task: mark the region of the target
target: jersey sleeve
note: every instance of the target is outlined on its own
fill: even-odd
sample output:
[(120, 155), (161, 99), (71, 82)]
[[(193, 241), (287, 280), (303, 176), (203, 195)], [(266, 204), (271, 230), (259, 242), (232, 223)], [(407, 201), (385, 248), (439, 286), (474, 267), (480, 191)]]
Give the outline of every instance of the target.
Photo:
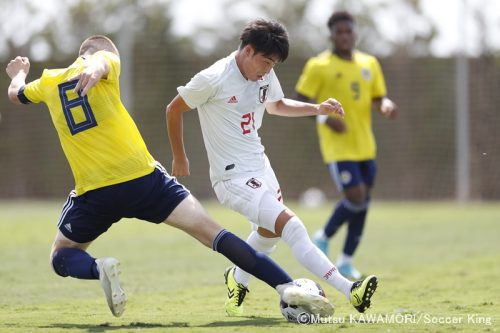
[(119, 79), (120, 74), (121, 70), (121, 64), (119, 56), (111, 52), (105, 51), (98, 51), (92, 56), (101, 56), (106, 60), (110, 67), (108, 74), (105, 80), (110, 81), (118, 81)]
[(44, 96), (43, 91), (42, 82), (41, 78), (33, 81), (27, 84), (19, 90), (18, 95), (19, 100), (24, 104), (39, 103), (44, 101)]
[(295, 88), (296, 92), (309, 98), (315, 100), (317, 96), (319, 89), (321, 85), (321, 73), (319, 67), (316, 63), (315, 59), (312, 58), (308, 60), (298, 81)]
[(198, 73), (184, 86), (179, 86), (177, 90), (179, 94), (183, 99), (188, 106), (193, 109), (205, 103), (214, 95), (215, 89), (213, 85), (206, 76), (202, 75), (202, 73)]
[(373, 66), (374, 79), (372, 89), (372, 98), (384, 97), (387, 94), (385, 81), (381, 67), (378, 61), (374, 57)]
[(270, 84), (269, 95), (267, 99), (267, 102), (275, 102), (280, 100), (283, 99), (284, 95), (281, 85), (274, 71), (275, 70), (271, 70), (270, 75)]

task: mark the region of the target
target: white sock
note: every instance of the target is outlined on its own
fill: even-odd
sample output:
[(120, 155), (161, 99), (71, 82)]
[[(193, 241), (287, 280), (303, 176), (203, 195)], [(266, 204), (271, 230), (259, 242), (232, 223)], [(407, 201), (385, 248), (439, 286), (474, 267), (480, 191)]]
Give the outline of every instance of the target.
[(344, 253), (340, 253), (337, 259), (336, 265), (339, 266), (340, 266), (344, 264), (352, 264), (352, 256), (351, 256)]
[(282, 297), (285, 290), (286, 289), (294, 285), (292, 284), (294, 283), (290, 282), (289, 283), (277, 285), (275, 289), (279, 293), (280, 297)]
[[(246, 241), (252, 248), (259, 252), (269, 255), (275, 251), (277, 242), (281, 239), (279, 237), (269, 238), (264, 237), (260, 235), (257, 231), (252, 231)], [(234, 273), (234, 277), (237, 282), (247, 286), (252, 275), (243, 270), (238, 267), (237, 266)]]
[(331, 285), (345, 295), (348, 300), (350, 299), (350, 291), (353, 283), (341, 275), (333, 264), (324, 253), (315, 246), (310, 239), (307, 232), (302, 222), (298, 217), (293, 216), (286, 224), (282, 232), (281, 238), (287, 243), (296, 259), (307, 269), (314, 274)]
[(325, 235), (324, 230), (325, 229), (320, 229), (316, 231), (314, 235), (314, 238), (317, 239), (325, 241), (328, 241), (328, 237)]

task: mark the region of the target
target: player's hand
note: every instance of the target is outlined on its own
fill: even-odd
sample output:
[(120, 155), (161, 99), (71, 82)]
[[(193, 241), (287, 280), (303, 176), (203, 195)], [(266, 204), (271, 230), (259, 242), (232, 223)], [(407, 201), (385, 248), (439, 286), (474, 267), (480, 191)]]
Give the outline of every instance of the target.
[(388, 119), (392, 119), (396, 118), (398, 111), (398, 107), (393, 101), (388, 98), (383, 98), (381, 102), (380, 111), (384, 117)]
[(345, 122), (341, 119), (329, 117), (326, 121), (326, 123), (330, 129), (331, 129), (335, 132), (339, 133), (343, 133), (346, 132), (347, 128)]
[(17, 56), (17, 57), (9, 62), (6, 68), (6, 72), (11, 79), (12, 79), (21, 73), (26, 77), (29, 71), (30, 67), (30, 63), (28, 58), (27, 57), (23, 57)]
[(179, 177), (183, 177), (188, 176), (190, 175), (189, 166), (189, 161), (186, 157), (182, 159), (173, 159), (172, 164), (172, 176)]
[(93, 87), (99, 82), (103, 75), (103, 73), (99, 71), (94, 70), (89, 67), (80, 73), (73, 76), (66, 81), (78, 80), (78, 81), (73, 91), (76, 93), (80, 92), (80, 96), (85, 96), (89, 90)]
[(99, 56), (95, 56), (86, 61), (85, 67), (83, 71), (71, 77), (67, 81), (79, 80), (78, 81), (74, 89), (75, 94), (79, 92), (81, 96), (85, 96), (91, 88), (95, 86), (109, 71), (109, 65), (105, 59)]
[(319, 113), (317, 114), (324, 115), (335, 114), (343, 118), (345, 114), (342, 106), (341, 103), (336, 100), (332, 98), (327, 99), (327, 100), (320, 104), (318, 109)]

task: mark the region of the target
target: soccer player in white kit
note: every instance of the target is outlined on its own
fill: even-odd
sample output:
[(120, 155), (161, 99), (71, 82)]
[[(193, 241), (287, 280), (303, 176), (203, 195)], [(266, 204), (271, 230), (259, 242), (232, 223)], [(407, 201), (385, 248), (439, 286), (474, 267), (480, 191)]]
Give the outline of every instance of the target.
[[(377, 286), (377, 278), (372, 275), (360, 281), (352, 282), (342, 276), (328, 258), (312, 243), (302, 222), (292, 211), (283, 204), (282, 195), (278, 182), (266, 155), (258, 133), (266, 109), (269, 114), (292, 117), (307, 116), (333, 113), (343, 116), (342, 106), (335, 99), (330, 98), (320, 104), (305, 103), (285, 98), (273, 67), (287, 58), (289, 47), (287, 30), (278, 22), (257, 19), (248, 23), (241, 34), (239, 49), (198, 73), (184, 86), (178, 87), (178, 94), (166, 108), (168, 133), (173, 154), (172, 175), (179, 177), (189, 175), (189, 161), (184, 150), (182, 113), (194, 109), (198, 110), (204, 141), (209, 161), (211, 182), (218, 199), (221, 203), (245, 216), (255, 226), (246, 241), (255, 249), (266, 254), (271, 254), (280, 238), (289, 246), (295, 258), (308, 270), (341, 292), (359, 312), (364, 312), (370, 305), (370, 300)], [(243, 302), (247, 291), (250, 275), (237, 267), (231, 267), (224, 273), (229, 294), (226, 303), (227, 315), (234, 316), (243, 315)]]

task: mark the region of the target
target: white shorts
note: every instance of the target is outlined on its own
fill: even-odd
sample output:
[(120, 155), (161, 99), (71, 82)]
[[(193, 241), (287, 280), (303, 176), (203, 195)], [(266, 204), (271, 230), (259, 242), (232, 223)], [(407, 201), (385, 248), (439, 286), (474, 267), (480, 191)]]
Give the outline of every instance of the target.
[(214, 189), (219, 202), (233, 210), (238, 212), (246, 217), (249, 221), (255, 225), (266, 229), (275, 233), (275, 223), (280, 213), (284, 211), (286, 207), (283, 202), (280, 186), (270, 165), (266, 165), (266, 169), (264, 175), (254, 175), (250, 174), (247, 176), (217, 182), (214, 186)]

